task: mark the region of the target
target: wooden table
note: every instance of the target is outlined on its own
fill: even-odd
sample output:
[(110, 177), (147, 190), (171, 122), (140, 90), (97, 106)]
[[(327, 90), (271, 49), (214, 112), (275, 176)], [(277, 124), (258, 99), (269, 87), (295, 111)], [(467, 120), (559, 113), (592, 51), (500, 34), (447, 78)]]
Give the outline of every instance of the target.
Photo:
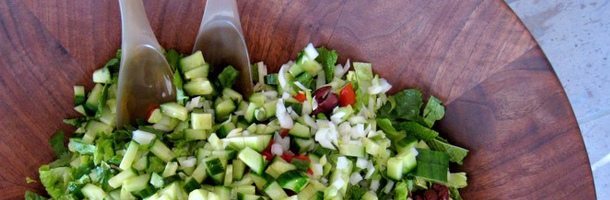
[[(404, 88), (419, 88), (442, 99), (447, 106), (447, 116), (437, 125), (441, 133), (455, 143), (471, 150), (469, 157), (455, 170), (468, 172), (469, 186), (461, 191), (464, 199), (596, 199), (588, 158), (580, 132), (566, 95), (552, 68), (532, 36), (502, 0), (398, 0), (394, 1), (284, 0), (238, 0), (244, 30), (252, 61), (263, 61), (277, 71), (280, 65), (291, 59), (309, 42), (335, 49), (340, 53), (341, 62), (347, 60), (372, 62), (376, 72), (394, 84), (394, 92)], [(37, 167), (54, 159), (47, 141), (56, 129), (73, 130), (60, 122), (62, 118), (76, 116), (71, 102), (73, 85), (92, 87), (91, 73), (105, 63), (120, 46), (120, 16), (117, 1), (85, 0), (5, 0), (0, 2), (0, 136), (0, 190), (3, 199), (20, 199), (27, 188), (39, 193), (45, 193), (38, 183), (26, 184), (25, 176), (37, 178)], [(191, 50), (204, 7), (203, 1), (145, 1), (149, 19), (160, 42), (164, 47), (186, 52)]]

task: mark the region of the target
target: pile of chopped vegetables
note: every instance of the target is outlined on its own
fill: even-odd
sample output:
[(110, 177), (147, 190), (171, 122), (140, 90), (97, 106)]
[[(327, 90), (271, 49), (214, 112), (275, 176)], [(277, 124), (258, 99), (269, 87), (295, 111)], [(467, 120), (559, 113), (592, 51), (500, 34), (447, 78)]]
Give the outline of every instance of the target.
[[(458, 189), (467, 186), (466, 173), (450, 173), (449, 163), (460, 164), (469, 151), (450, 144), (431, 127), (444, 116), (445, 110), (440, 100), (432, 96), (424, 105), (421, 90), (405, 89), (393, 95), (386, 94), (392, 87), (386, 80), (374, 74), (370, 63), (348, 62), (344, 65), (336, 64), (338, 56), (335, 51), (309, 44), (295, 60), (282, 65), (278, 73), (267, 73), (267, 67), (261, 62), (254, 64), (255, 93), (246, 98), (231, 88), (240, 72), (229, 66), (213, 72), (200, 51), (186, 57), (173, 50), (166, 51), (166, 57), (174, 72), (174, 83), (178, 92), (177, 102), (164, 103), (149, 111), (148, 118), (139, 120), (137, 126), (127, 126), (120, 130), (115, 129), (117, 85), (120, 52), (102, 68), (94, 71), (93, 80), (96, 84), (87, 95), (83, 86), (74, 86), (75, 110), (81, 113), (82, 117), (63, 120), (77, 128), (66, 147), (63, 132), (59, 131), (51, 138), (50, 143), (58, 159), (39, 168), (40, 180), (52, 199), (128, 200), (133, 199), (162, 200), (243, 200), (266, 199), (278, 200), (341, 199), (450, 199), (461, 200)], [(26, 199), (46, 199), (29, 191), (25, 195)]]

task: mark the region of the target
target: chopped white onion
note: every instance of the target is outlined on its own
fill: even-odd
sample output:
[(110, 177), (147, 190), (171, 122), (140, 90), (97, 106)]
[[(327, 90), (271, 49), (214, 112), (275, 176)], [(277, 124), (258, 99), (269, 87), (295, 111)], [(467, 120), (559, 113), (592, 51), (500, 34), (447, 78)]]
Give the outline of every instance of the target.
[(142, 145), (150, 144), (156, 137), (156, 135), (151, 133), (139, 130), (136, 130), (132, 132), (133, 136), (133, 140)]
[(305, 100), (302, 105), (302, 110), (301, 112), (302, 116), (309, 116), (311, 114), (312, 110), (311, 106), (309, 105), (311, 105), (308, 100)]
[(173, 130), (168, 127), (164, 125), (160, 124), (155, 124), (154, 123), (153, 128), (156, 129), (164, 131), (170, 131)]
[(362, 103), (361, 108), (361, 109), (357, 115), (360, 116), (361, 116), (368, 119), (369, 118), (368, 111), (367, 107), (363, 104), (365, 103)]
[(285, 108), (283, 100), (278, 100), (276, 107), (276, 115), (278, 120), (279, 120), (281, 128), (290, 129), (292, 128), (294, 124), (293, 120), (289, 115), (287, 112), (286, 108)]
[(281, 135), (280, 136), (278, 132), (277, 131), (274, 135), (273, 139), (274, 143), (281, 144), (283, 141)]
[(306, 125), (307, 125), (313, 129), (317, 129), (318, 127), (316, 123), (314, 122), (313, 118), (309, 115), (304, 115), (303, 118), (304, 116), (304, 121)]
[(367, 168), (368, 164), (368, 160), (367, 160), (364, 158), (359, 157), (357, 160), (356, 165), (358, 168), (363, 169)]
[(274, 100), (277, 99), (278, 94), (277, 91), (273, 91), (273, 90), (271, 91), (262, 91), (262, 92), (265, 97), (266, 102), (269, 102)]
[[(340, 70), (342, 71), (335, 70), (335, 77), (341, 78), (342, 77), (348, 72), (351, 67), (349, 58), (346, 62), (345, 66)], [(336, 72), (341, 72), (339, 73)], [(336, 68), (337, 70), (337, 67)]]
[(226, 137), (228, 138), (241, 136), (242, 134), (243, 128), (238, 128), (231, 130), (227, 135)]
[(311, 91), (310, 89), (306, 87), (301, 83), (297, 81), (294, 81), (293, 84), (294, 84), (300, 89), (303, 91)]
[(341, 137), (341, 142), (344, 144), (351, 144), (350, 136), (348, 135), (344, 135), (342, 136)]
[(292, 119), (295, 119), (299, 117), (296, 113), (292, 108), (293, 107), (288, 107), (287, 110), (287, 112)]
[(286, 137), (284, 138), (283, 138), (281, 143), (283, 151), (288, 151), (290, 148), (290, 137)]
[(357, 136), (363, 137), (365, 135), (364, 128), (364, 124), (358, 124), (354, 127), (355, 131), (353, 131), (353, 134), (357, 134), (355, 135)]
[(323, 165), (321, 164), (313, 164), (312, 171), (314, 176), (319, 176), (323, 175)]
[(353, 125), (363, 123), (367, 123), (367, 122), (366, 118), (357, 115), (355, 116), (350, 117), (348, 121), (349, 121), (349, 123)]
[(336, 150), (335, 146), (332, 144), (338, 145), (338, 132), (336, 128), (335, 124), (331, 123), (327, 120), (319, 120), (317, 121), (318, 125), (318, 129), (316, 132), (314, 139), (324, 147), (327, 148), (331, 149)]
[(358, 184), (361, 180), (363, 180), (362, 176), (359, 173), (355, 172), (351, 174), (349, 181), (350, 184), (354, 185)]
[(323, 155), (320, 159), (319, 161), (321, 165), (325, 165), (327, 162), (327, 160), (326, 155)]
[(413, 152), (414, 152), (414, 153), (416, 157), (419, 153), (415, 147), (413, 147), (409, 150)]
[(384, 193), (389, 194), (392, 190), (395, 183), (395, 182), (391, 180), (390, 179), (385, 187)]
[(179, 159), (180, 166), (187, 168), (187, 167), (191, 167), (195, 166), (197, 159), (194, 157), (188, 157), (187, 159), (183, 160), (182, 159), (181, 163)]
[(336, 124), (338, 124), (342, 122), (343, 122), (343, 117), (348, 113), (342, 112), (338, 112), (334, 114), (330, 117), (332, 122)]
[(322, 70), (320, 71), (319, 71), (317, 75), (316, 84), (316, 85), (318, 89), (320, 85), (321, 86), (327, 83), (326, 82), (325, 72), (326, 71)]
[(379, 188), (380, 184), (380, 180), (378, 179), (374, 179), (371, 181), (370, 188), (370, 189), (375, 191)]
[(315, 60), (315, 59), (319, 54), (315, 48), (312, 43), (309, 43), (304, 50), (306, 56), (311, 60)]
[(348, 164), (347, 159), (343, 156), (337, 158), (336, 169), (346, 169), (348, 168)]
[(258, 72), (259, 84), (262, 86), (264, 86), (264, 78), (266, 74), (267, 76), (267, 67), (262, 61), (257, 63), (258, 68)]
[(205, 111), (206, 110), (212, 109), (211, 102), (212, 101), (207, 100), (201, 103), (201, 104)]
[(185, 104), (185, 108), (190, 111), (191, 110), (193, 110), (195, 108), (199, 108), (203, 106), (203, 105), (200, 101), (201, 96), (197, 96), (193, 98)]
[(334, 69), (334, 77), (338, 78), (342, 78), (341, 77), (344, 71), (343, 70), (343, 66), (341, 64), (337, 64)]
[(381, 92), (383, 88), (381, 86), (377, 85), (374, 85), (368, 88), (368, 93), (374, 95), (381, 93)]
[(375, 104), (376, 102), (372, 94), (370, 97), (369, 95), (369, 99), (368, 106), (369, 115), (371, 118), (375, 118), (376, 114), (375, 113)]
[(385, 93), (391, 89), (392, 87), (388, 82), (386, 79), (382, 78), (380, 79), (380, 83), (379, 85), (381, 86), (382, 90), (380, 93)]
[(285, 100), (288, 99), (292, 99), (291, 95), (289, 93), (285, 92), (283, 93), (281, 98)]
[(338, 128), (338, 131), (340, 135), (348, 135), (352, 132), (352, 128), (348, 122), (343, 122), (345, 123), (341, 123)]
[(340, 178), (336, 179), (332, 184), (332, 186), (338, 189), (340, 189), (345, 185), (345, 181)]
[(253, 87), (253, 91), (255, 91), (256, 92), (261, 90), (263, 86), (260, 82), (258, 83), (256, 83)]
[(226, 149), (228, 147), (229, 143), (229, 141), (227, 140), (221, 140), (222, 142), (222, 149)]
[(287, 64), (282, 65), (278, 73), (278, 81), (280, 85), (281, 88), (285, 88), (286, 89), (288, 85), (287, 81), (285, 77), (286, 72), (287, 68), (291, 66), (291, 63), (287, 63)]
[[(365, 179), (369, 179), (372, 176), (376, 169), (372, 164), (369, 164), (367, 167), (367, 172), (365, 176)], [(371, 163), (373, 162), (368, 161)]]
[(283, 153), (284, 152), (281, 144), (276, 143), (274, 144), (273, 144), (271, 148), (271, 152), (273, 155), (277, 155), (281, 156)]

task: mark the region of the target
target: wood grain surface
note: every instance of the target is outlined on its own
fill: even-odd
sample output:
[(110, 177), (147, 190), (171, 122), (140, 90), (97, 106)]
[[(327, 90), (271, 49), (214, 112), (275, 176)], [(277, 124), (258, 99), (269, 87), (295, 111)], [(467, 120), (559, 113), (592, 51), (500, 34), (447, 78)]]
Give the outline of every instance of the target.
[[(384, 1), (348, 0), (238, 0), (242, 23), (252, 62), (263, 61), (275, 71), (284, 63), (291, 59), (309, 42), (335, 49), (340, 53), (340, 62), (347, 60), (372, 62), (375, 72), (390, 80), (394, 92), (406, 88), (421, 88), (425, 94), (439, 96), (447, 107), (447, 115), (437, 126), (442, 135), (471, 151), (463, 166), (456, 166), (455, 170), (468, 172), (469, 186), (461, 191), (464, 199), (596, 199), (588, 158), (580, 132), (568, 100), (552, 68), (533, 38), (502, 0), (400, 0)], [(120, 15), (117, 0), (105, 0), (5, 0), (0, 2), (0, 192), (0, 199), (21, 199), (26, 188), (44, 195), (44, 190), (39, 183), (26, 184), (25, 177), (37, 178), (37, 167), (55, 159), (47, 140), (58, 129), (74, 131), (60, 119), (77, 115), (72, 106), (72, 85), (83, 85), (91, 89), (91, 73), (111, 58), (120, 46)], [(191, 50), (203, 11), (204, 1), (158, 0), (145, 2), (146, 11), (159, 41), (164, 47), (186, 52)]]

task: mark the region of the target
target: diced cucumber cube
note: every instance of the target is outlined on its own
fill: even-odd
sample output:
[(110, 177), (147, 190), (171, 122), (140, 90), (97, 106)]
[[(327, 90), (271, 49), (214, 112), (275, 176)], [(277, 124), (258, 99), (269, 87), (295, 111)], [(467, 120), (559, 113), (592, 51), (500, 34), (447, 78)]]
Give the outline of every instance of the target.
[(150, 123), (158, 123), (163, 118), (163, 114), (162, 114), (160, 109), (158, 108), (154, 109), (153, 111), (147, 120)]
[(111, 83), (112, 81), (112, 77), (108, 67), (104, 67), (94, 71), (93, 76), (93, 82), (98, 83)]
[(205, 64), (205, 61), (201, 51), (198, 51), (194, 53), (181, 59), (180, 61), (180, 65), (183, 73), (187, 72), (197, 67), (201, 66)]
[(265, 161), (262, 155), (257, 152), (249, 147), (246, 147), (239, 153), (238, 158), (241, 160), (254, 172), (258, 174), (262, 174), (264, 169)]
[(168, 102), (170, 103), (165, 103), (161, 104), (161, 112), (166, 115), (170, 117), (178, 119), (182, 121), (184, 121), (187, 119), (188, 115), (188, 110), (181, 105), (177, 103), (173, 102)]
[(210, 81), (208, 80), (197, 78), (198, 79), (194, 79), (187, 83), (183, 85), (184, 90), (191, 96), (203, 95), (207, 95), (212, 94), (214, 90), (212, 85)]
[(193, 112), (192, 114), (191, 112), (191, 120), (192, 128), (195, 129), (212, 129), (213, 123), (213, 118), (212, 114), (208, 113), (197, 113)]

